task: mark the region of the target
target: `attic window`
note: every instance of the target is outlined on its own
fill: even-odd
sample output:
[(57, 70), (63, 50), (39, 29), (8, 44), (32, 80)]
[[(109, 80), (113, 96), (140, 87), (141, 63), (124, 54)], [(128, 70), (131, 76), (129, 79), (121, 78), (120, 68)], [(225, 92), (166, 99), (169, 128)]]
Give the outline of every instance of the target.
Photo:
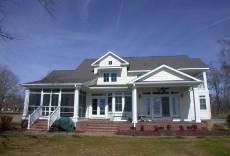
[(112, 65), (112, 61), (109, 61), (108, 64), (111, 65)]

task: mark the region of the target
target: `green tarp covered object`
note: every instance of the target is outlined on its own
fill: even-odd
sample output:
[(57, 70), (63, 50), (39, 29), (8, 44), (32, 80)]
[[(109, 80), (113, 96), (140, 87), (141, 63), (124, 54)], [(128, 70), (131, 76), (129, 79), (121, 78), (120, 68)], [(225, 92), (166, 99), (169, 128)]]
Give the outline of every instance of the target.
[(55, 123), (57, 126), (59, 130), (70, 132), (74, 131), (75, 127), (74, 123), (71, 118), (66, 117), (63, 117), (59, 118), (59, 119), (55, 121)]

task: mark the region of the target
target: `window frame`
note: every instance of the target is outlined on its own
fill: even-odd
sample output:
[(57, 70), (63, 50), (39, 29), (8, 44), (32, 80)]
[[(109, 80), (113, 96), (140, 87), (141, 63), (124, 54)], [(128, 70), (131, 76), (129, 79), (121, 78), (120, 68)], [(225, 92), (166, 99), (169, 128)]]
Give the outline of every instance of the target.
[(103, 82), (111, 82), (109, 81), (110, 77), (110, 74), (108, 73), (103, 73)]
[(117, 73), (111, 73), (111, 82), (117, 82)]
[(207, 104), (206, 97), (204, 95), (200, 95), (202, 96), (199, 96), (200, 108), (200, 110), (207, 110)]

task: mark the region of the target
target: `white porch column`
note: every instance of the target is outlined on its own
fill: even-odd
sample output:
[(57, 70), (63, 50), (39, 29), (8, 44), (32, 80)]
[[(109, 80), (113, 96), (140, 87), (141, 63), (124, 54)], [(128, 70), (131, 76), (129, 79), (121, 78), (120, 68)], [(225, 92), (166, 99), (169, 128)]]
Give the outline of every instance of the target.
[[(58, 101), (58, 106), (61, 107), (61, 100), (62, 94), (62, 90), (60, 89)], [(60, 116), (61, 110), (60, 112), (61, 108), (59, 108), (59, 118)]]
[(197, 92), (197, 88), (193, 88), (194, 100), (194, 109), (195, 119), (196, 123), (201, 123), (200, 114), (200, 105), (199, 96)]
[(206, 72), (203, 72), (203, 76), (204, 86), (205, 90), (208, 90), (207, 81)]
[(29, 95), (30, 93), (28, 89), (26, 89), (25, 92), (24, 107), (23, 112), (22, 119), (26, 119), (28, 112), (29, 99)]
[(79, 104), (79, 88), (77, 87), (75, 88), (74, 97), (74, 114), (73, 118), (75, 121), (76, 122), (77, 122), (79, 115), (78, 116)]
[(137, 92), (135, 84), (134, 83), (132, 90), (132, 113), (133, 121), (132, 121), (134, 125), (134, 127), (136, 127), (137, 119)]

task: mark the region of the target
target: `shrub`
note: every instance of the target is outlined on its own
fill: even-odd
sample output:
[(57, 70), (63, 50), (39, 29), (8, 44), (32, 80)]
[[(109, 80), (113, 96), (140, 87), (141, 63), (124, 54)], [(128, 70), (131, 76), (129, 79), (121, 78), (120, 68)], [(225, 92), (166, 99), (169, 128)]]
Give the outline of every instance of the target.
[(198, 127), (196, 126), (198, 125), (192, 125), (193, 132), (194, 131), (196, 131)]
[(179, 127), (180, 131), (183, 131), (184, 129), (184, 128), (181, 124)]
[(159, 131), (159, 127), (156, 125), (155, 124), (154, 129), (156, 132)]
[(144, 131), (144, 125), (141, 125), (140, 127), (141, 131)]
[(171, 128), (171, 125), (168, 124), (167, 127), (168, 132)]
[(0, 126), (3, 131), (6, 130), (8, 130), (12, 128), (12, 123), (13, 117), (11, 116), (2, 116), (1, 119)]
[(226, 118), (227, 125), (230, 127), (230, 114), (228, 114)]

